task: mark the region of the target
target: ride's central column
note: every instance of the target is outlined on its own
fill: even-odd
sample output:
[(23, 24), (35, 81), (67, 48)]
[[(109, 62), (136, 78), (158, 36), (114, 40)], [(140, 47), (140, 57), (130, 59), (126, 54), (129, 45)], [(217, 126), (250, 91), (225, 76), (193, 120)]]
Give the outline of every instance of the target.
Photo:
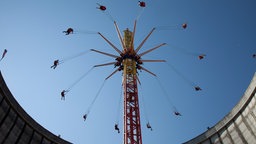
[(127, 28), (124, 33), (124, 44), (125, 44), (123, 60), (123, 79), (124, 99), (124, 144), (142, 144), (141, 129), (140, 119), (139, 102), (138, 98), (137, 77), (136, 72), (137, 74), (135, 56), (133, 47), (131, 41), (132, 37), (131, 39), (132, 32), (130, 32)]

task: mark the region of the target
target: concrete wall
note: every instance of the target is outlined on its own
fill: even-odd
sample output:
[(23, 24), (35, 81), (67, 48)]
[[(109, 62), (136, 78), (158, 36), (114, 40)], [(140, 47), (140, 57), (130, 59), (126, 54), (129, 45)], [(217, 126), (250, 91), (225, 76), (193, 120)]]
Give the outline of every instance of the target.
[(0, 73), (0, 143), (3, 144), (71, 144), (71, 143), (64, 140), (53, 134), (44, 128), (40, 125), (27, 114), (17, 102), (9, 90), (2, 76), (1, 71)]
[(249, 86), (245, 92), (243, 96), (237, 105), (233, 108), (229, 114), (228, 114), (214, 126), (205, 132), (198, 136), (184, 143), (185, 144), (256, 144), (256, 72)]

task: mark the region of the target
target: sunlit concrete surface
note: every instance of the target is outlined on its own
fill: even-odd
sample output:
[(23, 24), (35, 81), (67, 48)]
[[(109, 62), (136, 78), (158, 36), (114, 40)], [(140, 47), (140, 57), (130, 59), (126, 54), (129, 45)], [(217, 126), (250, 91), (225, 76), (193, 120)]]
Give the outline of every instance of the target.
[(0, 143), (3, 144), (71, 144), (71, 143), (64, 140), (50, 132), (39, 124), (28, 115), (18, 103), (14, 98), (10, 91), (9, 90), (2, 76), (1, 71), (0, 74)]
[(185, 144), (256, 144), (256, 73), (255, 73), (247, 89), (241, 99), (235, 107), (231, 110), (229, 114), (228, 114), (214, 126), (205, 132), (198, 136), (184, 143)]

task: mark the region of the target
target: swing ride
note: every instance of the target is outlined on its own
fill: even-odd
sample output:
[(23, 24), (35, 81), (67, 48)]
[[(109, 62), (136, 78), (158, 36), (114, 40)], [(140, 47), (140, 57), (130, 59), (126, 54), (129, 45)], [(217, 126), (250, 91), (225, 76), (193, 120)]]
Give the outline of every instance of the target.
[[(134, 41), (136, 30), (136, 26), (139, 15), (134, 22), (133, 30), (125, 29), (123, 37), (116, 22), (109, 13), (106, 13), (107, 7), (97, 3), (98, 7), (97, 8), (106, 14), (114, 23), (115, 28), (117, 32), (118, 37), (121, 44), (121, 50), (117, 47), (109, 40), (103, 35), (99, 32), (95, 33), (105, 40), (119, 55), (112, 54), (94, 49), (90, 49), (90, 51), (114, 58), (113, 62), (106, 63), (95, 65), (87, 72), (76, 81), (67, 89), (61, 92), (61, 99), (65, 101), (65, 96), (72, 88), (74, 86), (90, 72), (93, 68), (112, 65), (116, 68), (110, 75), (106, 77), (98, 92), (94, 98), (89, 108), (88, 112), (83, 115), (83, 119), (86, 120), (90, 111), (90, 109), (97, 98), (106, 80), (107, 80), (117, 72), (122, 72), (122, 78), (123, 100), (124, 104), (123, 105), (124, 110), (123, 113), (123, 144), (142, 144), (142, 137), (140, 117), (140, 113), (138, 93), (138, 83), (140, 84), (139, 76), (138, 75), (138, 71), (144, 71), (155, 77), (157, 75), (141, 65), (147, 62), (166, 62), (165, 60), (149, 59), (143, 59), (142, 57), (147, 54), (168, 44), (162, 43), (155, 46), (145, 51), (140, 53), (140, 50), (144, 44), (152, 34), (157, 28), (157, 27), (152, 28), (151, 30), (137, 47), (134, 46)], [(88, 51), (66, 59), (60, 60), (55, 60), (51, 68), (55, 69), (59, 65), (68, 60), (82, 55), (88, 52)], [(73, 34), (74, 30), (71, 28), (69, 28), (65, 31), (63, 31), (66, 35)], [(138, 4), (141, 8), (145, 8), (146, 3), (140, 0)], [(181, 116), (181, 112), (180, 114), (174, 106), (173, 112), (175, 116)], [(187, 23), (185, 23), (177, 28), (186, 29), (187, 27)], [(118, 124), (115, 124), (114, 129), (120, 133), (120, 128), (119, 130)], [(198, 91), (203, 90), (198, 86), (194, 86), (194, 90)], [(206, 56), (205, 54), (197, 55), (200, 60)], [(148, 129), (153, 130), (149, 122), (146, 125)]]

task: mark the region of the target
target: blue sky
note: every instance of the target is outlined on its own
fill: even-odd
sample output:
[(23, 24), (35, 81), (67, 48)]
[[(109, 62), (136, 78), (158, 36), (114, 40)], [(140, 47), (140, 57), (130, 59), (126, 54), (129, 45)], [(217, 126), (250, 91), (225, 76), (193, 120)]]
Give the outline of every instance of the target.
[[(74, 1), (52, 0), (37, 1), (29, 0), (1, 0), (0, 19), (1, 32), (0, 37), (0, 51), (8, 50), (6, 56), (0, 63), (0, 69), (9, 88), (16, 99), (29, 115), (51, 132), (75, 144), (90, 143), (94, 144), (107, 143), (122, 143), (123, 135), (114, 131), (114, 124), (118, 123), (122, 129), (122, 105), (120, 101), (121, 85), (121, 73), (116, 74), (106, 81), (94, 104), (89, 108), (105, 78), (114, 70), (113, 66), (95, 68), (72, 88), (63, 102), (60, 98), (60, 91), (68, 88), (95, 65), (113, 61), (111, 57), (88, 51), (92, 48), (117, 55), (113, 48), (106, 43), (96, 32), (100, 32), (121, 49), (120, 43), (112, 20), (116, 21), (121, 31), (127, 28), (132, 29), (135, 20), (137, 17), (137, 28), (135, 36), (135, 46), (136, 48), (153, 27), (157, 28), (140, 50), (140, 53), (161, 43), (168, 44), (144, 56), (145, 59), (165, 59), (167, 63), (146, 63), (142, 66), (157, 74), (157, 79), (144, 71), (139, 73), (141, 84), (139, 91), (143, 143), (151, 144), (158, 143), (182, 143), (200, 134), (223, 118), (238, 102), (249, 84), (256, 70), (256, 59), (251, 56), (256, 53), (255, 39), (256, 35), (256, 12), (254, 0), (236, 0), (232, 1), (210, 0), (175, 0), (147, 1), (144, 9), (139, 7), (136, 0), (83, 1), (79, 0)], [(55, 69), (49, 68), (56, 59), (67, 60)], [(66, 35), (61, 32), (70, 27), (74, 29), (74, 35)], [(107, 7), (105, 13), (97, 9), (97, 2)], [(174, 106), (183, 116), (178, 118), (172, 114)], [(199, 85), (203, 91), (195, 91), (192, 85)], [(154, 131), (147, 129), (145, 124), (149, 121)], [(200, 60), (196, 57), (200, 54), (206, 54), (205, 59)], [(89, 111), (88, 119), (83, 121), (82, 115)], [(184, 31), (180, 27), (184, 22), (189, 26)], [(84, 55), (70, 59), (71, 57), (85, 52)]]

